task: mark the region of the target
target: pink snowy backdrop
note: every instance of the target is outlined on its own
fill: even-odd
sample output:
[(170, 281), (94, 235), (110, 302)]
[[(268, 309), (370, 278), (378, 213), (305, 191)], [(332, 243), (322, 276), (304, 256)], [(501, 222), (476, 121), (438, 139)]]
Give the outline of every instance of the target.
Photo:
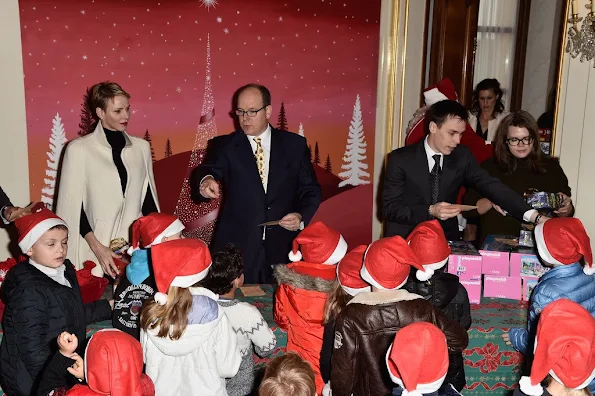
[(325, 199), (316, 217), (340, 230), (351, 245), (369, 242), (371, 237), (373, 162), (380, 6), (380, 0), (176, 0), (19, 0), (26, 94), (31, 197), (41, 197), (48, 206), (52, 205), (54, 183), (60, 154), (66, 142), (77, 137), (86, 127), (81, 105), (86, 88), (99, 81), (114, 80), (131, 94), (132, 115), (128, 133), (150, 140), (154, 153), (154, 167), (162, 211), (178, 214), (187, 224), (211, 225), (217, 205), (197, 206), (189, 201), (186, 180), (188, 169), (200, 163), (202, 150), (211, 136), (233, 132), (231, 97), (237, 88), (249, 82), (263, 83), (271, 90), (273, 101), (272, 125), (305, 135), (312, 149), (312, 157)]

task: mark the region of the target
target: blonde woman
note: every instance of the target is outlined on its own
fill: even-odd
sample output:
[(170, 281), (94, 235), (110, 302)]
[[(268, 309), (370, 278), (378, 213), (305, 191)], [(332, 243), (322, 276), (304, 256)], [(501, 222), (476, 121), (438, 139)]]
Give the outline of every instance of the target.
[(115, 255), (109, 247), (110, 241), (117, 238), (129, 239), (129, 228), (135, 220), (143, 215), (159, 211), (159, 206), (153, 173), (150, 145), (143, 139), (131, 136), (126, 133), (130, 116), (130, 95), (114, 82), (103, 82), (95, 85), (89, 89), (88, 106), (96, 120), (97, 124), (93, 132), (70, 142), (66, 148), (61, 171), (56, 213), (69, 224), (70, 234), (68, 257), (78, 270), (88, 260), (100, 264), (92, 270), (93, 275), (101, 277), (105, 274), (114, 277), (119, 272), (114, 260)]

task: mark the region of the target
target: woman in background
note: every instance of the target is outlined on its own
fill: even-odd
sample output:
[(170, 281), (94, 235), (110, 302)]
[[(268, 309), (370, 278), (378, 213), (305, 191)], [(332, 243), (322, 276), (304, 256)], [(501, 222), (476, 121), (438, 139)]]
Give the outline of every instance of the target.
[(509, 113), (505, 111), (504, 104), (502, 100), (502, 92), (498, 79), (485, 79), (478, 83), (473, 92), (472, 99), (472, 107), (469, 113), (469, 117), (468, 121), (470, 125), (477, 134), (485, 140), (490, 141), (494, 139), (498, 125), (504, 117)]
[[(571, 198), (571, 193), (567, 178), (558, 161), (543, 154), (540, 147), (538, 127), (534, 118), (527, 111), (516, 111), (503, 118), (498, 128), (493, 142), (494, 148), (494, 156), (480, 164), (492, 176), (497, 178), (520, 195), (532, 189), (552, 193), (559, 193), (563, 199), (561, 208), (553, 212), (558, 217), (571, 216), (574, 210)], [(488, 234), (510, 235), (519, 236), (521, 227), (521, 223), (504, 212), (499, 206), (484, 198), (476, 190), (469, 190), (464, 199), (465, 203), (478, 206), (477, 210), (467, 212), (466, 216), (475, 217), (481, 214), (480, 223), (480, 244)]]
[(159, 211), (159, 207), (153, 173), (151, 153), (149, 143), (142, 139), (128, 135), (126, 132), (130, 115), (129, 94), (114, 82), (103, 82), (90, 87), (87, 104), (97, 123), (95, 130), (90, 134), (80, 137), (69, 143), (66, 148), (61, 171), (56, 213), (66, 221), (71, 232), (69, 243), (68, 257), (78, 270), (87, 259), (100, 264), (92, 270), (93, 275), (101, 277), (105, 273), (113, 277), (118, 274), (118, 268), (114, 262), (114, 257), (118, 257), (109, 247), (111, 240), (118, 238), (129, 239), (129, 228), (134, 221), (143, 215)]

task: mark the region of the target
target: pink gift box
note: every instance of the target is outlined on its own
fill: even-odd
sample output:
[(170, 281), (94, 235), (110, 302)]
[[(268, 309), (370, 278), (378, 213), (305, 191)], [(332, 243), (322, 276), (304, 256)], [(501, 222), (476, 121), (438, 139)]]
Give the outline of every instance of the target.
[(472, 280), (460, 280), (460, 282), (466, 290), (468, 294), (469, 300), (471, 304), (480, 304), (481, 294), (481, 279), (476, 279)]
[(468, 255), (453, 254), (449, 255), (448, 270), (449, 273), (459, 276), (460, 279), (471, 280), (480, 280), (482, 272), (482, 262), (483, 260), (481, 255)]
[(479, 252), (483, 258), (482, 269), (482, 274), (492, 275), (509, 276), (509, 252), (494, 251), (484, 250), (479, 250)]
[(530, 296), (533, 289), (537, 284), (539, 280), (539, 278), (534, 276), (522, 276), (522, 288), (523, 290), (522, 297), (524, 301), (528, 301), (530, 300)]
[(519, 277), (500, 276), (490, 275), (485, 275), (484, 278), (483, 297), (491, 297), (512, 299), (519, 300), (521, 299), (521, 278)]

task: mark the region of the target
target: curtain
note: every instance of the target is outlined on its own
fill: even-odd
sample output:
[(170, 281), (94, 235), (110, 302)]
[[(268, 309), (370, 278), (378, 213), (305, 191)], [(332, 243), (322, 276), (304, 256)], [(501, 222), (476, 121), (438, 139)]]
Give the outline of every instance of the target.
[(510, 109), (509, 99), (512, 86), (512, 76), (514, 65), (514, 58), (517, 29), (516, 30), (519, 0), (480, 0), (477, 36), (477, 44), (474, 68), (474, 86), (485, 78), (496, 78), (500, 83), (503, 93), (503, 99), (506, 110)]

